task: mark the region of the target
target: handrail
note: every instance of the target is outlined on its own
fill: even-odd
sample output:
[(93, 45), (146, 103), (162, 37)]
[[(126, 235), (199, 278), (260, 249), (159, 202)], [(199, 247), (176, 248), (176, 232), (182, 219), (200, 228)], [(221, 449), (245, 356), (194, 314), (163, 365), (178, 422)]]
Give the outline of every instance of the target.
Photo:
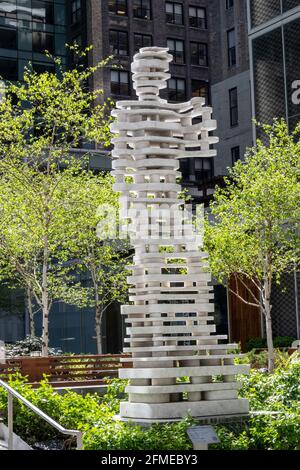
[(22, 402), (26, 405), (26, 406), (56, 429), (62, 433), (62, 434), (76, 436), (77, 450), (82, 450), (83, 445), (82, 436), (82, 432), (78, 430), (73, 430), (67, 429), (62, 426), (33, 404), (25, 398), (4, 381), (0, 380), (0, 386), (4, 388), (8, 393), (8, 429), (9, 433), (8, 438), (8, 450), (13, 450), (13, 396)]

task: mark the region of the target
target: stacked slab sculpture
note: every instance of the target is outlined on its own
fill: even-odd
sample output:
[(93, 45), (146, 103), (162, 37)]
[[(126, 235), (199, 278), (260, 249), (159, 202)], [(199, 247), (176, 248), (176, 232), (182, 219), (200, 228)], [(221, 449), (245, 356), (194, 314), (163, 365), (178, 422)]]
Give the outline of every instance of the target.
[(170, 103), (159, 97), (160, 90), (167, 87), (169, 64), (173, 57), (167, 53), (168, 49), (154, 47), (141, 49), (135, 56), (132, 64), (133, 80), (138, 100), (120, 101), (112, 114), (118, 119), (111, 125), (112, 132), (118, 134), (113, 140), (113, 173), (116, 179), (115, 188), (127, 200), (129, 209), (128, 217), (130, 240), (135, 252), (132, 276), (128, 277), (131, 305), (122, 306), (122, 313), (126, 315), (127, 333), (125, 352), (131, 353), (132, 368), (119, 369), (119, 377), (131, 380), (126, 388), (130, 401), (121, 403), (120, 415), (122, 419), (147, 420), (164, 420), (180, 418), (188, 414), (199, 417), (245, 414), (248, 410), (247, 400), (237, 398), (238, 385), (235, 374), (247, 373), (248, 366), (234, 364), (234, 355), (229, 352), (237, 345), (220, 343), (227, 336), (215, 335), (213, 294), (209, 274), (206, 269), (207, 257), (199, 248), (201, 244), (200, 236), (194, 233), (192, 222), (189, 217), (179, 217), (184, 208), (184, 201), (179, 198), (181, 187), (177, 181), (180, 176), (178, 159), (192, 157), (213, 157), (216, 153), (210, 146), (218, 140), (209, 133), (217, 127), (215, 121), (211, 120), (212, 108), (205, 107), (203, 98), (194, 98), (185, 103)]

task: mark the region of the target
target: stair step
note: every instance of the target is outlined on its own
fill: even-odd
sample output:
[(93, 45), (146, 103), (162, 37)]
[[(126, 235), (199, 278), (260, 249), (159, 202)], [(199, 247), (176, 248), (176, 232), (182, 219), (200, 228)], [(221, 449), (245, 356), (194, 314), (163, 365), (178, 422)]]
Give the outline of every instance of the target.
[(0, 450), (7, 450), (7, 442), (3, 440), (0, 439)]

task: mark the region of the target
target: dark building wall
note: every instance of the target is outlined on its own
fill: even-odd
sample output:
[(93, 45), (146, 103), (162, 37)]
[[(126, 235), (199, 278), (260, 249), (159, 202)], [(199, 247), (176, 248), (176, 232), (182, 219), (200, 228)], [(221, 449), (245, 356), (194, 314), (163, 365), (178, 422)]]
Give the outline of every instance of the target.
[[(186, 79), (186, 96), (190, 97), (192, 93), (192, 85), (191, 80), (198, 80), (209, 81), (209, 66), (195, 66), (191, 64), (191, 42), (209, 43), (208, 32), (213, 20), (212, 15), (208, 11), (208, 29), (189, 27), (189, 5), (207, 7), (207, 1), (199, 0), (190, 1), (184, 0), (178, 1), (183, 7), (184, 25), (167, 24), (166, 19), (165, 2), (160, 0), (152, 0), (151, 19), (142, 19), (133, 17), (133, 1), (127, 0), (127, 15), (119, 15), (109, 12), (107, 0), (100, 2), (96, 0), (90, 0), (87, 4), (87, 22), (90, 26), (87, 32), (87, 41), (94, 46), (90, 59), (93, 64), (111, 55), (111, 49), (109, 39), (109, 30), (128, 32), (129, 52), (128, 57), (115, 57), (112, 63), (121, 66), (122, 70), (130, 72), (130, 65), (135, 52), (134, 43), (134, 33), (151, 35), (153, 45), (161, 47), (167, 47), (167, 39), (178, 39), (184, 41), (185, 60), (183, 65), (171, 64), (171, 76)], [(99, 70), (93, 86), (103, 88), (105, 97), (111, 97), (110, 80), (110, 68), (108, 65), (102, 74)], [(136, 96), (130, 84), (130, 95)]]
[[(210, 39), (210, 50), (216, 66), (211, 67), (211, 84), (220, 82), (228, 78), (239, 74), (249, 69), (248, 36), (246, 0), (234, 0), (232, 8), (226, 10), (226, 2), (222, 0), (212, 0), (210, 3), (210, 15), (211, 20)], [(232, 67), (228, 66), (228, 55), (227, 32), (234, 28), (236, 35), (236, 64)]]
[[(298, 91), (300, 87), (300, 66), (299, 62), (300, 46), (300, 0), (295, 1), (285, 0), (249, 0), (248, 4), (249, 8), (250, 26), (249, 34), (252, 66), (251, 72), (253, 96), (253, 113), (258, 121), (264, 123), (271, 123), (274, 118), (285, 118), (291, 131), (300, 120), (300, 95)], [(299, 315), (299, 272), (295, 278), (293, 274), (283, 276), (280, 286), (274, 285), (272, 295), (272, 311), (274, 336), (281, 335), (296, 337), (300, 334), (296, 316)], [(261, 131), (258, 127), (255, 136), (264, 137)]]
[(253, 61), (255, 108), (255, 115), (258, 121), (264, 123), (270, 123), (274, 117), (285, 117), (285, 83), (283, 63), (282, 36), (280, 27), (274, 30), (253, 40)]
[(279, 286), (275, 284), (271, 298), (272, 305), (273, 331), (274, 336), (289, 336), (297, 339), (297, 330), (298, 326), (297, 321), (297, 311), (296, 298), (299, 306), (299, 291), (295, 289), (295, 280), (299, 287), (300, 275), (298, 272), (296, 276), (293, 274), (287, 274), (283, 277)]
[[(129, 96), (135, 99), (135, 93), (132, 86), (130, 67), (136, 49), (135, 44), (135, 34), (141, 34), (148, 35), (152, 40), (152, 45), (166, 47), (168, 39), (183, 41), (184, 47), (184, 60), (182, 64), (171, 63), (170, 71), (173, 78), (184, 80), (185, 86), (185, 95), (180, 100), (188, 99), (195, 94), (195, 85), (200, 83), (202, 87), (201, 92), (206, 98), (207, 103), (210, 102), (210, 69), (215, 67), (215, 60), (211, 52), (209, 35), (212, 28), (216, 28), (214, 13), (210, 8), (210, 3), (206, 0), (179, 0), (176, 4), (182, 6), (183, 16), (183, 25), (169, 24), (166, 20), (166, 1), (152, 0), (151, 5), (151, 19), (145, 19), (135, 18), (133, 12), (134, 1), (127, 0), (127, 15), (119, 15), (109, 11), (109, 0), (100, 1), (94, 0), (87, 2), (86, 19), (88, 25), (87, 32), (87, 43), (94, 45), (89, 57), (90, 63), (95, 64), (108, 57), (112, 54), (112, 45), (110, 41), (110, 31), (119, 31), (128, 34), (128, 56), (115, 56), (110, 64), (96, 72), (92, 85), (95, 88), (100, 88), (104, 90), (104, 98), (125, 99)], [(193, 196), (202, 195), (197, 186), (201, 186), (203, 177), (210, 178), (213, 174), (213, 161), (206, 162), (206, 169), (198, 168), (194, 158), (181, 163), (181, 169), (183, 176), (183, 184)], [(128, 72), (129, 84), (129, 92), (120, 96), (113, 93), (111, 89), (111, 75), (112, 64), (124, 72)], [(202, 43), (207, 45), (208, 55), (208, 63), (204, 66), (192, 65), (191, 48), (191, 43)], [(206, 8), (207, 22), (206, 27), (189, 27), (189, 6)], [(161, 97), (168, 98), (167, 90), (162, 90)]]
[(249, 0), (250, 14), (251, 27), (254, 28), (266, 23), (275, 18), (283, 13), (286, 13), (300, 5), (299, 0)]
[(4, 284), (0, 284), (0, 340), (4, 340), (8, 342), (14, 342), (24, 337), (26, 327), (25, 325), (24, 302), (24, 297), (22, 289), (13, 289)]
[[(274, 117), (287, 119), (291, 131), (300, 120), (300, 106), (299, 93), (295, 94), (299, 88), (300, 72), (299, 56), (300, 52), (300, 1), (278, 1), (279, 7), (273, 7), (272, 12), (264, 10), (262, 3), (254, 1), (250, 3), (250, 16), (252, 20), (252, 27), (250, 31), (250, 37), (253, 60), (253, 68), (252, 72), (254, 99), (254, 112), (258, 121), (265, 123), (271, 123)], [(256, 16), (261, 19), (253, 20)], [(255, 28), (258, 23), (259, 27)]]
[[(252, 134), (251, 94), (249, 64), (247, 16), (247, 6), (245, 0), (235, 0), (232, 7), (227, 9), (225, 1), (214, 0), (210, 4), (211, 13), (214, 19), (214, 26), (210, 32), (210, 47), (216, 66), (211, 68), (211, 90), (213, 114), (218, 123), (217, 135), (220, 139), (220, 143), (216, 145), (217, 153), (214, 164), (215, 168), (215, 176), (227, 174), (227, 168), (234, 164), (234, 154), (243, 159), (247, 147), (251, 147), (253, 143)], [(237, 89), (237, 99), (238, 119), (236, 125), (232, 125), (230, 118), (230, 97), (228, 92), (233, 89)], [(229, 50), (228, 33), (234, 30), (235, 37), (235, 64), (230, 64), (229, 59)]]
[[(53, 306), (49, 319), (49, 331), (50, 347), (59, 348), (64, 352), (68, 352), (93, 354), (97, 353), (95, 330), (95, 313), (93, 308), (78, 308), (74, 306), (65, 304), (64, 302), (56, 302)], [(122, 349), (123, 334), (122, 319), (120, 313), (118, 304), (113, 304), (107, 310), (104, 315), (103, 324), (103, 334), (102, 338), (103, 342), (103, 353), (119, 353)], [(42, 332), (42, 321), (41, 314), (36, 315), (36, 333), (39, 337)]]

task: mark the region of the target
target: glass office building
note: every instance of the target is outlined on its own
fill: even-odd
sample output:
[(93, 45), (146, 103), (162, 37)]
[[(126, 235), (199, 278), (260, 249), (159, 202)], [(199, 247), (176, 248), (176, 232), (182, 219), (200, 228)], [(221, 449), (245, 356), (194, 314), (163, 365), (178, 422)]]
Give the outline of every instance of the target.
[(248, 0), (249, 7), (248, 12), (250, 47), (250, 57), (252, 65), (252, 83), (253, 113), (258, 121), (269, 123), (275, 117), (282, 117), (286, 119), (291, 130), (300, 119), (300, 93), (296, 93), (300, 86), (300, 0)]
[[(252, 106), (253, 114), (260, 123), (271, 123), (274, 117), (284, 118), (292, 131), (300, 121), (300, 0), (248, 0), (248, 19), (249, 41), (252, 91)], [(273, 330), (275, 335), (286, 335), (300, 338), (300, 318), (299, 311), (300, 273), (294, 272), (294, 274), (284, 276), (280, 287), (274, 286), (272, 297)], [(254, 136), (262, 137), (260, 129), (254, 129)]]
[(30, 60), (34, 69), (37, 71), (54, 70), (54, 65), (44, 54), (45, 49), (55, 56), (61, 57), (63, 64), (66, 60), (66, 51), (65, 47), (66, 39), (65, 0), (50, 0), (45, 1), (37, 0), (8, 0), (4, 1), (0, 1), (0, 74), (4, 79), (13, 80), (22, 80), (24, 69)]

